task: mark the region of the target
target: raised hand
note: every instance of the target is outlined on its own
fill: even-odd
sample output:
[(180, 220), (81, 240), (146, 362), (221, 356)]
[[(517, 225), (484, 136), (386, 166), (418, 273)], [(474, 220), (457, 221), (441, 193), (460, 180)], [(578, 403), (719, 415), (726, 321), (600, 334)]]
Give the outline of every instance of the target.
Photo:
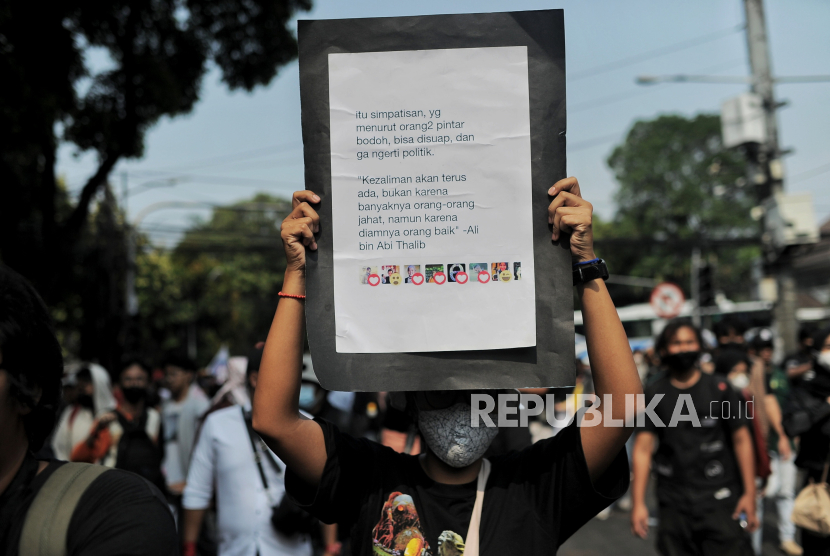
[(578, 181), (574, 176), (559, 181), (550, 188), (548, 194), (554, 197), (548, 208), (548, 223), (552, 225), (552, 240), (557, 241), (564, 235), (570, 234), (570, 245), (572, 256), (574, 262), (591, 260), (595, 258), (593, 247), (592, 214), (593, 208), (589, 202), (582, 198)]
[(281, 233), (287, 260), (287, 271), (305, 271), (305, 251), (306, 247), (312, 250), (318, 249), (314, 233), (319, 232), (320, 226), (318, 213), (310, 206), (320, 202), (320, 197), (311, 191), (298, 191), (293, 194), (293, 210), (283, 221), (281, 227)]

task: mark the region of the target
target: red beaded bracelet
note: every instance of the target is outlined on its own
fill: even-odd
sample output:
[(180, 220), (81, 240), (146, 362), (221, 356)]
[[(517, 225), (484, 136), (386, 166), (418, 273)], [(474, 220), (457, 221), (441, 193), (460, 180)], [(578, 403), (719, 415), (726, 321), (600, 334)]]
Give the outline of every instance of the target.
[(306, 296), (304, 295), (291, 294), (283, 293), (281, 290), (278, 294), (279, 297), (291, 298), (298, 299), (306, 299)]

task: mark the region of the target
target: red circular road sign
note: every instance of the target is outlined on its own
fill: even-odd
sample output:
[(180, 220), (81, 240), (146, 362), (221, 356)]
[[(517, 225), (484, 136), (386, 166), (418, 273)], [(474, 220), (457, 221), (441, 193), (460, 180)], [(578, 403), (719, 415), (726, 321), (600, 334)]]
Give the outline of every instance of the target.
[(665, 282), (656, 286), (651, 293), (650, 302), (652, 308), (658, 317), (668, 319), (676, 317), (681, 313), (685, 301), (685, 297), (680, 287), (672, 283)]

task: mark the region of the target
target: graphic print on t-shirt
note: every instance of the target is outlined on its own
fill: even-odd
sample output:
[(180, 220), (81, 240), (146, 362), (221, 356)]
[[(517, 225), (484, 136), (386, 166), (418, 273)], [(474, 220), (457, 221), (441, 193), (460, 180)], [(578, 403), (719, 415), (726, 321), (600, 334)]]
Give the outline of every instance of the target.
[(438, 539), (438, 556), (460, 556), (464, 555), (465, 545), (464, 539), (455, 532), (448, 530), (442, 532)]
[[(374, 553), (380, 556), (392, 555), (397, 556), (433, 556), (427, 541), (412, 496), (398, 492), (393, 492), (389, 496), (382, 509), (380, 519), (373, 529), (373, 541)], [(465, 546), (463, 537), (452, 531), (448, 530), (442, 532), (438, 539), (438, 551), (436, 556), (463, 556)]]
[(382, 556), (389, 555), (424, 556), (429, 553), (429, 546), (426, 540), (414, 502), (411, 496), (397, 492), (392, 492), (389, 496), (382, 509), (380, 519), (373, 529), (373, 543), (375, 553)]

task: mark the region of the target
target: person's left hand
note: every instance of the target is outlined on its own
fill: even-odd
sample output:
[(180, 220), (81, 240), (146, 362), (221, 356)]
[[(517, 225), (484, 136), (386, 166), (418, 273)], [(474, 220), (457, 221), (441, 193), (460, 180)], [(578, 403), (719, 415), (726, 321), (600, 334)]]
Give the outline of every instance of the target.
[(755, 500), (754, 496), (745, 494), (739, 500), (733, 513), (732, 518), (736, 520), (740, 518), (741, 513), (745, 513), (747, 524), (746, 531), (750, 533), (754, 532), (758, 527), (759, 524), (756, 513)]
[(596, 258), (593, 249), (592, 214), (593, 207), (589, 202), (582, 198), (578, 181), (574, 176), (557, 181), (549, 190), (548, 194), (554, 197), (548, 208), (548, 223), (552, 225), (552, 240), (557, 241), (565, 234), (570, 234), (570, 246), (573, 262), (587, 261)]

